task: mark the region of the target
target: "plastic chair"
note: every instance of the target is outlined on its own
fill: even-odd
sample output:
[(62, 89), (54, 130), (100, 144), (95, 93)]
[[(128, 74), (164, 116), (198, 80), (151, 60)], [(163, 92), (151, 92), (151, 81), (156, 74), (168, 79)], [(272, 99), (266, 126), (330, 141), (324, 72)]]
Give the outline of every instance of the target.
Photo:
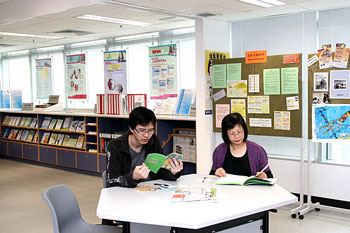
[(109, 187), (107, 185), (107, 183), (106, 170), (105, 172), (104, 170), (102, 174), (103, 182), (103, 187), (105, 188)]
[(112, 226), (109, 226), (90, 224), (87, 223), (82, 219), (79, 207), (75, 196), (69, 187), (65, 185), (57, 185), (49, 188), (43, 192), (42, 197), (48, 205), (51, 213), (53, 224), (54, 233), (121, 233), (123, 229)]

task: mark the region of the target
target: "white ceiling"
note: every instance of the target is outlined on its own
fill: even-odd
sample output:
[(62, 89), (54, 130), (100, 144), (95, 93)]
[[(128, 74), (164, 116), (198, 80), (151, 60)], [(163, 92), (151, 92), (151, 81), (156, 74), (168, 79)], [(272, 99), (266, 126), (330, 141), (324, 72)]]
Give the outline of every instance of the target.
[[(49, 39), (8, 36), (0, 36), (0, 52), (5, 52), (87, 41), (106, 38), (112, 38), (120, 36), (173, 29), (194, 26), (194, 18), (198, 17), (197, 14), (206, 13), (212, 13), (218, 15), (209, 17), (216, 20), (233, 21), (244, 20), (269, 16), (316, 10), (329, 9), (350, 6), (350, 0), (283, 0), (287, 5), (270, 8), (263, 8), (234, 0), (126, 0), (122, 1), (112, 0), (0, 0), (0, 32), (24, 33), (29, 34), (56, 36), (62, 36), (64, 39)], [(143, 27), (93, 21), (74, 18), (84, 14), (90, 14), (108, 17), (132, 20), (150, 23), (152, 25)], [(78, 30), (89, 34), (83, 35), (68, 33), (54, 33), (55, 31)], [(171, 22), (162, 19), (171, 17), (181, 17), (181, 21)]]

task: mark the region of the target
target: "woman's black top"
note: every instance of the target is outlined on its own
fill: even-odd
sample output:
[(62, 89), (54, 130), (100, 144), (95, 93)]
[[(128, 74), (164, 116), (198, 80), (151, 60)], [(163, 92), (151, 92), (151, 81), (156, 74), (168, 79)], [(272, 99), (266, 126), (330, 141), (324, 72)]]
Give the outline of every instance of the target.
[[(254, 175), (256, 174), (252, 174), (250, 167), (249, 159), (247, 151), (245, 153), (242, 157), (236, 157), (232, 155), (230, 150), (228, 149), (226, 153), (226, 154), (222, 168), (227, 172), (225, 173), (237, 175), (250, 176)], [(273, 178), (272, 172), (270, 171), (265, 171), (266, 174), (268, 178)], [(214, 173), (215, 175), (215, 170)]]
[(229, 149), (228, 149), (226, 154), (222, 168), (226, 171), (226, 173), (237, 175), (251, 176), (252, 175), (251, 172), (248, 155), (247, 150), (246, 153), (241, 157), (234, 157), (231, 153)]

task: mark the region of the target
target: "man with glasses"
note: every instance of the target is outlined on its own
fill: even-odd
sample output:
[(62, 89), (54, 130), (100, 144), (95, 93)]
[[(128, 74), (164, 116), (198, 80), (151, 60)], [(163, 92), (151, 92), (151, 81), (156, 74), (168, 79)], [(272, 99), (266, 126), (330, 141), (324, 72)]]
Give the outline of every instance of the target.
[(174, 159), (170, 162), (171, 171), (162, 168), (155, 174), (151, 172), (144, 162), (146, 157), (149, 153), (157, 153), (164, 154), (159, 140), (155, 133), (156, 117), (152, 111), (144, 107), (137, 107), (129, 114), (129, 129), (127, 133), (120, 137), (111, 141), (107, 150), (107, 162), (106, 166), (107, 186), (135, 187), (139, 182), (157, 179), (170, 180), (175, 180), (180, 176), (180, 172), (183, 168), (182, 162)]

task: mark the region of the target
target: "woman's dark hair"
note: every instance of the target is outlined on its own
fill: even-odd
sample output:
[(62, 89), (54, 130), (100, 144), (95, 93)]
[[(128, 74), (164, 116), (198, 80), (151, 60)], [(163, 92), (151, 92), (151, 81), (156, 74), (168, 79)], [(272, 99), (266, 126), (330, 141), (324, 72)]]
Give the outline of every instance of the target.
[(156, 122), (156, 117), (152, 110), (148, 109), (144, 107), (138, 107), (134, 109), (133, 109), (129, 115), (128, 126), (133, 130), (135, 129), (137, 125), (145, 126), (149, 124), (151, 122), (155, 128)]
[(241, 114), (237, 113), (233, 113), (226, 115), (223, 119), (221, 124), (222, 132), (222, 138), (224, 142), (228, 145), (231, 143), (228, 136), (227, 132), (229, 129), (233, 129), (237, 124), (241, 126), (243, 126), (242, 127), (244, 131), (244, 137), (243, 141), (246, 141), (248, 136), (248, 131), (247, 126)]

